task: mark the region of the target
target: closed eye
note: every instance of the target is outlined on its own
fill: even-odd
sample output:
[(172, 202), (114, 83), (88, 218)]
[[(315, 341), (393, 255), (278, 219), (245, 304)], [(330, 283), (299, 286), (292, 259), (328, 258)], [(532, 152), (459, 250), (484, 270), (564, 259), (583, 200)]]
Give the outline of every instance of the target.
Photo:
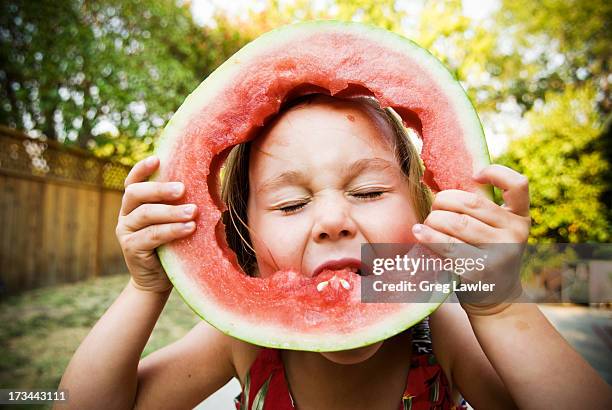
[(350, 194), (353, 196), (359, 199), (364, 200), (376, 198), (381, 196), (385, 192), (383, 191), (373, 191), (369, 192), (357, 192)]
[[(368, 192), (356, 192), (350, 193), (350, 195), (360, 200), (366, 201), (380, 197), (386, 192), (384, 191), (370, 191)], [(303, 202), (292, 203), (276, 208), (280, 211), (285, 214), (290, 214), (296, 212), (305, 207), (308, 203), (308, 200)]]
[(277, 208), (282, 212), (288, 214), (295, 212), (303, 208), (308, 203), (304, 202), (300, 202), (300, 203), (291, 204)]

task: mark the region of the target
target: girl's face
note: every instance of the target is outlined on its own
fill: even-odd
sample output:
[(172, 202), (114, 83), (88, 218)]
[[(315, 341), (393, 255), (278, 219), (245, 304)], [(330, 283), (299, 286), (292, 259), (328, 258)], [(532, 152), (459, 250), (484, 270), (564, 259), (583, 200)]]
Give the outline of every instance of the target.
[[(331, 263), (338, 269), (360, 260), (361, 243), (398, 243), (417, 242), (411, 233), (411, 226), (418, 222), (408, 190), (408, 185), (395, 158), (392, 146), (393, 137), (390, 128), (377, 121), (361, 104), (318, 96), (308, 104), (292, 108), (277, 118), (254, 143), (251, 150), (249, 174), (250, 188), (247, 213), (252, 242), (257, 259), (259, 276), (266, 278), (278, 270), (293, 269), (307, 276), (313, 277), (324, 264)], [(363, 361), (378, 350), (375, 346), (338, 353), (338, 362)], [(324, 355), (334, 361), (334, 354), (328, 353)]]

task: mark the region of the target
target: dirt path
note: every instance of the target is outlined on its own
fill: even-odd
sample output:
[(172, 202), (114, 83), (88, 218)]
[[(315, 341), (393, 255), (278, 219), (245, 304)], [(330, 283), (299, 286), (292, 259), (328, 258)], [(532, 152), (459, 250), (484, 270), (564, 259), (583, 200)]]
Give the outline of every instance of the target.
[(575, 306), (540, 305), (541, 310), (565, 338), (604, 378), (608, 383), (612, 385), (612, 311)]

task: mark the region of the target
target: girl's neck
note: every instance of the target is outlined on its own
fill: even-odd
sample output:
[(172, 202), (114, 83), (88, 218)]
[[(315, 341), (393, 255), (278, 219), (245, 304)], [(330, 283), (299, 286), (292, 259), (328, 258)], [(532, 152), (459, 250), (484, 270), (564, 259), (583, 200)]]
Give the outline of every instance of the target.
[(281, 351), (281, 356), (284, 364), (287, 381), (292, 395), (303, 409), (305, 403), (312, 403), (314, 399), (324, 408), (324, 403), (331, 403), (339, 397), (353, 397), (358, 403), (362, 392), (367, 393), (371, 396), (373, 392), (388, 393), (395, 402), (401, 398), (409, 370), (411, 354), (411, 341), (410, 332), (404, 332), (384, 342), (377, 352), (367, 360), (356, 364), (339, 364), (331, 361), (319, 353), (313, 352), (291, 351)]

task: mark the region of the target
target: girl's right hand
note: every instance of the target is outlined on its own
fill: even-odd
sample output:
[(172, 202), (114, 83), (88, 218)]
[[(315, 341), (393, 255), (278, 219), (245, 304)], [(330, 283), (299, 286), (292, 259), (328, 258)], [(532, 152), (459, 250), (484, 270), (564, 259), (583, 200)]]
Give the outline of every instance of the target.
[(177, 206), (160, 203), (176, 201), (184, 195), (184, 185), (179, 182), (154, 182), (145, 180), (159, 167), (159, 159), (153, 155), (137, 163), (131, 170), (125, 180), (125, 190), (117, 226), (116, 233), (128, 268), (132, 276), (132, 282), (138, 289), (155, 292), (164, 292), (169, 290), (172, 286), (155, 252), (155, 248), (171, 241), (188, 236), (196, 229), (194, 220), (197, 210), (195, 204), (186, 204)]

